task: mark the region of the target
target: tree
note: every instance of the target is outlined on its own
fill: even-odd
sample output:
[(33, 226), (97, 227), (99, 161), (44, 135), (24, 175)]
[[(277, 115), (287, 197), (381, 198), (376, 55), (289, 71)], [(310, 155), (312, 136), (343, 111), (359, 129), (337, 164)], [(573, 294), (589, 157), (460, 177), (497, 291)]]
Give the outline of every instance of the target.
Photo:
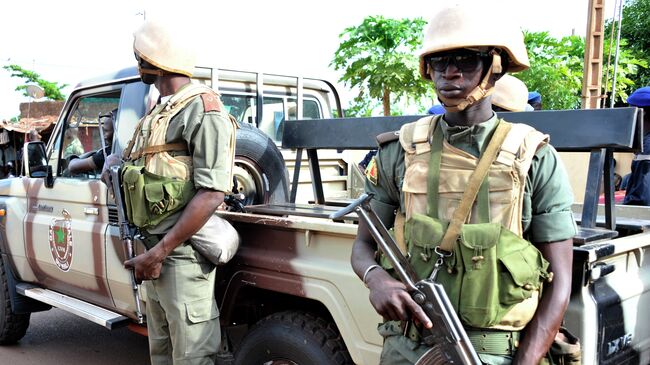
[[(584, 70), (584, 54), (585, 42), (584, 38), (576, 36), (567, 36), (560, 39), (555, 39), (546, 32), (524, 32), (525, 40), (530, 60), (531, 67), (525, 71), (514, 75), (519, 78), (527, 85), (528, 89), (538, 91), (543, 97), (544, 109), (576, 109), (581, 107), (582, 82)], [(634, 90), (636, 76), (640, 70), (647, 67), (647, 63), (638, 52), (629, 47), (626, 40), (622, 39), (620, 44), (619, 57), (616, 79), (616, 103), (624, 102), (630, 92)], [(613, 67), (609, 73), (603, 72), (602, 86), (610, 90), (613, 80)], [(603, 46), (606, 51), (609, 47), (609, 38)]]
[(25, 84), (17, 86), (15, 90), (18, 91), (22, 91), (23, 96), (29, 96), (27, 89), (28, 84), (33, 83), (37, 84), (44, 89), (44, 96), (49, 99), (57, 101), (65, 100), (65, 95), (60, 91), (64, 88), (69, 85), (65, 84), (60, 85), (56, 82), (52, 82), (42, 79), (38, 73), (24, 69), (20, 65), (11, 64), (2, 67), (11, 73), (11, 77), (16, 77), (25, 79)]
[[(639, 58), (647, 60), (650, 59), (650, 25), (650, 0), (627, 0), (623, 8), (623, 13), (621, 31), (621, 37), (627, 40), (630, 47), (636, 54), (643, 55)], [(640, 70), (636, 78), (636, 83), (637, 87), (650, 85), (650, 69), (645, 68)], [(608, 38), (612, 29), (612, 21), (608, 20), (606, 27), (606, 34)]]
[(544, 109), (574, 109), (580, 107), (580, 96), (582, 84), (584, 40), (577, 36), (570, 36), (564, 37), (559, 40), (550, 36), (548, 32), (530, 32), (524, 31), (524, 39), (528, 52), (531, 67), (527, 70), (513, 75), (522, 80), (531, 91), (536, 90), (542, 95)]
[[(621, 106), (626, 105), (627, 98), (636, 88), (647, 85), (642, 83), (643, 73), (647, 71), (648, 64), (643, 55), (637, 50), (629, 46), (628, 40), (621, 38), (620, 43), (618, 64), (616, 68), (616, 95), (614, 96), (615, 106)], [(605, 100), (604, 107), (609, 107), (611, 103), (611, 95), (608, 94), (612, 88), (614, 73), (614, 55), (612, 55), (612, 63), (609, 67), (609, 73), (604, 69), (608, 65), (603, 65), (604, 70), (602, 83), (604, 90), (603, 95), (608, 96)], [(604, 44), (604, 50), (608, 50), (610, 42), (608, 38)], [(603, 58), (607, 59), (607, 53), (605, 53)], [(613, 45), (611, 50), (615, 50), (615, 45)]]
[[(419, 76), (419, 62), (415, 52), (421, 44), (422, 32), (425, 22), (422, 18), (410, 19), (387, 19), (380, 16), (371, 16), (364, 19), (359, 26), (346, 28), (339, 36), (342, 41), (330, 64), (336, 71), (343, 70), (345, 74), (339, 79), (349, 87), (359, 87), (359, 93), (354, 101), (354, 105), (347, 111), (357, 115), (369, 115), (376, 104), (370, 100), (381, 101), (384, 115), (391, 115), (391, 105), (405, 98), (418, 102), (422, 96), (432, 93), (433, 87)], [(396, 98), (391, 100), (391, 94)]]

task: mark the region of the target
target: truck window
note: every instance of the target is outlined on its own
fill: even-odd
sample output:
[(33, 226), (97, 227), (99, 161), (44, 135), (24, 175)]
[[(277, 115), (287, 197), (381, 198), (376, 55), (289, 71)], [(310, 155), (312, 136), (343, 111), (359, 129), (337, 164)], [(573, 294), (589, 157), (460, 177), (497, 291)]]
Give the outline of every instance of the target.
[(86, 179), (99, 179), (102, 169), (84, 171), (83, 173), (71, 174), (67, 167), (71, 160), (87, 158), (102, 148), (101, 134), (97, 117), (101, 114), (107, 114), (119, 105), (119, 92), (112, 92), (105, 95), (96, 95), (80, 98), (76, 104), (67, 115), (61, 130), (54, 144), (49, 163), (57, 173), (57, 176)]
[[(239, 122), (255, 124), (261, 130), (275, 141), (279, 143), (282, 140), (283, 120), (296, 120), (296, 97), (286, 97), (264, 96), (264, 103), (262, 120), (256, 124), (256, 99), (251, 95), (222, 95), (222, 100), (228, 112), (236, 118)], [(309, 98), (303, 99), (303, 119), (321, 119), (322, 115), (319, 102), (315, 99)]]

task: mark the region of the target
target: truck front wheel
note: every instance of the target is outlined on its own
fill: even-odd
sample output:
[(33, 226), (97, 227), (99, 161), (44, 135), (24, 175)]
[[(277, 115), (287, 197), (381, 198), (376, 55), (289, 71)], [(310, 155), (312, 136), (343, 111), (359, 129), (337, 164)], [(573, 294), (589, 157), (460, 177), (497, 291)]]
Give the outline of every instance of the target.
[(26, 333), (28, 326), (29, 326), (30, 314), (17, 314), (13, 312), (9, 292), (9, 283), (3, 262), (0, 259), (0, 345), (4, 345), (13, 344), (20, 340)]
[(323, 319), (304, 312), (288, 311), (273, 314), (259, 321), (244, 338), (235, 354), (235, 365), (307, 365), (311, 364), (328, 365), (354, 364), (338, 331), (335, 326)]

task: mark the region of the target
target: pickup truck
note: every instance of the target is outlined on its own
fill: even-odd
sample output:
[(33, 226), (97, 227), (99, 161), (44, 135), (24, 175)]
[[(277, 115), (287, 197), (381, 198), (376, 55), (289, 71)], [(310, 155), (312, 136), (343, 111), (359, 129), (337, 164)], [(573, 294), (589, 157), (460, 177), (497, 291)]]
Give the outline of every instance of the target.
[[(299, 107), (293, 117), (284, 103), (284, 115), (264, 133), (260, 128), (267, 93), (260, 91), (264, 75), (257, 75), (255, 102), (256, 118), (239, 118), (242, 125), (237, 135), (236, 168), (236, 191), (245, 195), (245, 212), (223, 211), (215, 212), (230, 221), (243, 239), (236, 257), (217, 269), (217, 292), (224, 345), (217, 364), (378, 364), (382, 341), (375, 328), (381, 320), (369, 303), (367, 290), (353, 272), (348, 262), (358, 219), (354, 214), (335, 222), (328, 216), (348, 203), (337, 194), (328, 194), (321, 164), (323, 154), (342, 150), (365, 151), (376, 147), (374, 136), (420, 118), (416, 116), (323, 119), (330, 104), (320, 104), (320, 119), (306, 119)], [(116, 207), (105, 185), (93, 174), (66, 176), (65, 129), (77, 128), (84, 145), (99, 141), (96, 120), (97, 110), (108, 111), (119, 105), (113, 151), (121, 151), (131, 136), (138, 120), (157, 98), (154, 89), (141, 83), (134, 68), (79, 84), (68, 99), (47, 145), (35, 141), (25, 146), (25, 176), (0, 181), (0, 345), (18, 342), (28, 329), (30, 313), (56, 306), (111, 329), (126, 325), (137, 331), (147, 333), (139, 319), (129, 273), (122, 264), (126, 256), (118, 234)], [(650, 265), (646, 258), (650, 245), (650, 208), (614, 206), (612, 153), (637, 153), (641, 148), (642, 133), (641, 111), (634, 108), (600, 110), (509, 113), (505, 119), (527, 123), (550, 135), (557, 150), (590, 155), (585, 198), (574, 206), (581, 230), (574, 242), (573, 290), (564, 325), (581, 340), (584, 364), (648, 364), (650, 360), (650, 325), (639, 318), (649, 311)], [(300, 174), (307, 164), (313, 193), (310, 203), (296, 203)], [(284, 87), (284, 94), (301, 105), (304, 85), (299, 77), (295, 87)], [(217, 70), (204, 68), (213, 75), (196, 81), (217, 85), (227, 106), (229, 90), (216, 81)], [(291, 180), (282, 157), (289, 149), (295, 155)], [(602, 189), (605, 204), (597, 204)], [(140, 289), (140, 301), (146, 299)]]

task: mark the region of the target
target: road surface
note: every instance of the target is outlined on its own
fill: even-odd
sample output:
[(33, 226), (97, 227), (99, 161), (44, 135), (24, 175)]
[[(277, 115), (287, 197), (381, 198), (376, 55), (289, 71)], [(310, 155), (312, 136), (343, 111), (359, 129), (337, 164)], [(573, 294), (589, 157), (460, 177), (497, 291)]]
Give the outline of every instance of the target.
[(125, 328), (110, 331), (98, 325), (61, 310), (54, 308), (48, 311), (33, 313), (26, 336), (16, 345), (0, 347), (0, 365), (139, 365), (149, 365), (147, 338), (132, 332)]

